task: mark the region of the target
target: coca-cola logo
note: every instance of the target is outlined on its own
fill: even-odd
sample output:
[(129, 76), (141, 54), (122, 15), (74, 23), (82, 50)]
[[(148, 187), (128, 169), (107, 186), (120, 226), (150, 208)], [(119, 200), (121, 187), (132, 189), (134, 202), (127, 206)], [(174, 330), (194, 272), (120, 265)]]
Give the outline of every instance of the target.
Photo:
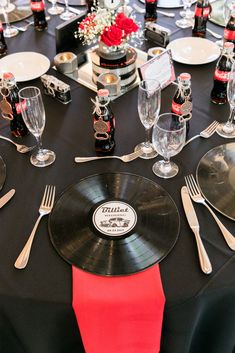
[(225, 29), (224, 32), (224, 38), (227, 40), (235, 40), (235, 30), (233, 30)]
[(38, 12), (44, 10), (45, 6), (43, 1), (39, 1), (41, 2), (31, 2), (31, 10), (34, 11)]
[(227, 71), (221, 71), (217, 69), (216, 69), (214, 74), (214, 78), (215, 80), (227, 82), (229, 78), (229, 73), (231, 72)]
[(21, 114), (23, 110), (24, 112), (27, 108), (26, 100), (21, 101), (20, 103), (16, 103), (15, 105), (17, 114)]
[(196, 6), (195, 9), (195, 16), (198, 17), (206, 17), (204, 18), (208, 17), (211, 11), (211, 8), (210, 7), (200, 8)]
[(181, 113), (181, 104), (179, 104), (173, 101), (172, 104), (172, 112), (178, 115), (182, 114)]

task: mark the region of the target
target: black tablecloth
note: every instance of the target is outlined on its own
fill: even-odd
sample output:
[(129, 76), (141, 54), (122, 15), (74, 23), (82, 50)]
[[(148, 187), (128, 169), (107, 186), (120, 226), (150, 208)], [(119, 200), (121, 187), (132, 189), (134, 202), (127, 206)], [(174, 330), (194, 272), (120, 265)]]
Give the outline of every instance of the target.
[[(57, 196), (69, 185), (89, 175), (106, 172), (128, 172), (141, 175), (155, 181), (168, 191), (174, 200), (180, 212), (181, 229), (178, 241), (171, 252), (160, 265), (163, 286), (166, 297), (161, 348), (161, 353), (235, 353), (235, 255), (227, 246), (217, 226), (207, 211), (200, 205), (195, 205), (201, 227), (201, 235), (213, 267), (212, 275), (204, 275), (200, 269), (194, 236), (189, 227), (183, 211), (180, 196), (180, 189), (184, 182), (184, 175), (195, 173), (198, 162), (207, 151), (216, 146), (229, 142), (215, 134), (211, 139), (197, 139), (186, 147), (174, 159), (180, 167), (179, 175), (169, 180), (158, 179), (152, 172), (153, 160), (143, 160), (139, 159), (127, 164), (115, 160), (78, 164), (73, 163), (75, 155), (86, 156), (94, 154), (94, 142), (92, 126), (92, 105), (90, 99), (95, 93), (51, 69), (49, 73), (55, 75), (71, 85), (72, 103), (64, 105), (48, 96), (43, 96), (46, 112), (46, 126), (43, 135), (43, 145), (55, 151), (57, 161), (49, 167), (40, 169), (32, 166), (29, 161), (29, 155), (18, 154), (13, 146), (0, 139), (0, 153), (7, 165), (7, 178), (1, 195), (13, 187), (17, 190), (14, 197), (0, 212), (0, 353), (83, 353), (84, 349), (71, 304), (71, 267), (58, 256), (49, 239), (48, 230), (48, 220), (45, 216), (41, 222), (34, 241), (29, 262), (25, 270), (19, 271), (14, 268), (14, 262), (28, 237), (36, 220), (42, 193), (46, 184), (56, 184)], [(214, 62), (206, 65), (190, 66), (175, 63), (176, 74), (187, 71), (192, 75), (193, 117), (190, 126), (189, 137), (199, 132), (216, 119), (221, 122), (227, 119), (229, 106), (216, 106), (210, 102), (210, 94), (215, 66)], [(121, 155), (131, 152), (136, 144), (144, 139), (144, 130), (138, 117), (137, 106), (137, 87), (115, 101), (112, 106), (116, 119), (116, 154)], [(26, 32), (7, 40), (9, 53), (32, 50), (46, 55), (52, 60), (56, 53), (54, 31), (55, 25), (61, 23), (60, 18), (52, 18), (47, 32), (35, 32), (33, 26)], [(181, 30), (174, 25), (175, 20), (158, 15), (158, 21), (172, 30), (171, 40), (178, 37), (191, 35), (191, 29)], [(162, 105), (161, 112), (169, 112), (175, 87), (169, 86), (162, 93)], [(234, 222), (219, 214), (222, 222), (235, 234)], [(10, 137), (8, 123), (1, 119), (0, 133)], [(20, 87), (31, 84), (42, 88), (39, 78), (33, 81), (21, 83)], [(27, 145), (35, 143), (33, 136), (28, 136), (21, 141)], [(222, 29), (210, 23), (207, 26), (222, 33)], [(145, 43), (146, 48), (155, 44)], [(214, 40), (209, 34), (208, 39)]]

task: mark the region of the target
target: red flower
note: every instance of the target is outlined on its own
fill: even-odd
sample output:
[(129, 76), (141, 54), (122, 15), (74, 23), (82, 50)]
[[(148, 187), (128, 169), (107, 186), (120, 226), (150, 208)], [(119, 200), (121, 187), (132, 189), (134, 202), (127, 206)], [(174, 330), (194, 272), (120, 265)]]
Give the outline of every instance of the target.
[(122, 30), (114, 25), (111, 25), (111, 26), (105, 29), (102, 34), (100, 40), (105, 44), (108, 46), (117, 46), (121, 44), (122, 40)]
[(136, 32), (138, 30), (138, 26), (136, 24), (133, 20), (134, 19), (129, 18), (124, 15), (124, 13), (118, 13), (116, 17), (116, 21), (115, 23), (117, 27), (124, 31), (125, 36), (127, 36), (132, 33)]
[(83, 30), (87, 27), (89, 26), (94, 27), (94, 25), (93, 21), (95, 17), (95, 15), (90, 15), (88, 16), (84, 19), (82, 21), (79, 25), (79, 27), (82, 31)]

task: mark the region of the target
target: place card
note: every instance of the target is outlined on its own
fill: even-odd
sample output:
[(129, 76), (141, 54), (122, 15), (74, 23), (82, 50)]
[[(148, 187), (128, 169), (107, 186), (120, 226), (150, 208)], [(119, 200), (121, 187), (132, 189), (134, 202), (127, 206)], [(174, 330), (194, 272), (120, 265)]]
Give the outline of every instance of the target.
[(172, 59), (171, 50), (166, 50), (159, 54), (160, 55), (155, 56), (142, 65), (138, 68), (139, 75), (141, 80), (151, 79), (155, 79), (159, 81), (162, 89), (166, 87), (174, 81), (176, 77)]

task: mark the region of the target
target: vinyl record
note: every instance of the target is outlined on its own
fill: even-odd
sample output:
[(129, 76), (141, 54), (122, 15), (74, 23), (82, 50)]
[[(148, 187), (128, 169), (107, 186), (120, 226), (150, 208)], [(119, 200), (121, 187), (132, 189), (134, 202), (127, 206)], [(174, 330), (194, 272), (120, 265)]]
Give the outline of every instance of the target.
[[(14, 1), (10, 1), (8, 7), (7, 6), (8, 19), (10, 23), (16, 22), (27, 18), (31, 16), (33, 14), (32, 13), (29, 0), (12, 0)], [(4, 24), (5, 22), (5, 20), (2, 12), (0, 10), (0, 19)]]
[(0, 157), (0, 190), (1, 190), (4, 184), (6, 177), (6, 166), (1, 156)]
[(68, 262), (85, 271), (100, 275), (107, 276), (127, 275), (141, 271), (159, 262), (167, 255), (174, 245), (177, 239), (179, 231), (179, 215), (175, 204), (167, 192), (154, 182), (141, 176), (125, 173), (105, 173), (90, 176), (71, 186), (62, 193), (55, 205), (49, 219), (49, 232), (52, 243), (59, 254)]

